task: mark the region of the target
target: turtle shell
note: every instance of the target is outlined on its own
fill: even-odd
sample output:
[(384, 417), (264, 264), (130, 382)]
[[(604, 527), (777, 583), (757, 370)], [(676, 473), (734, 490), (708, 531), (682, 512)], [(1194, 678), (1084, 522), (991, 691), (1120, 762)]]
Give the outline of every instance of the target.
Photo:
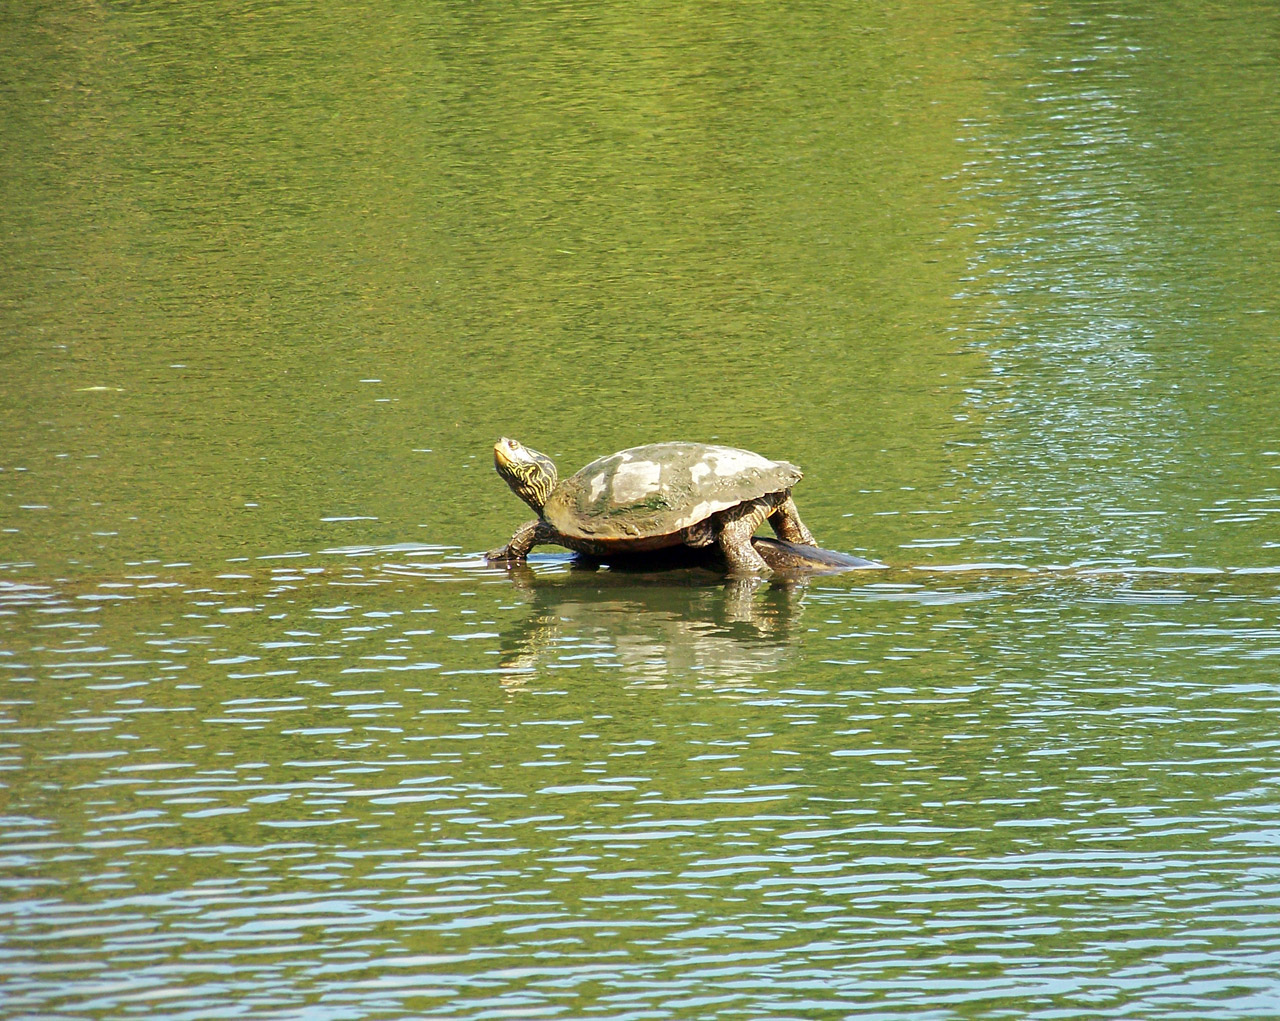
[(787, 462), (775, 462), (753, 452), (723, 446), (684, 442), (667, 442), (634, 447), (598, 459), (557, 485), (543, 507), (544, 517), (562, 534), (585, 539), (638, 540), (676, 533), (720, 511), (752, 499), (791, 488), (803, 477), (799, 468)]

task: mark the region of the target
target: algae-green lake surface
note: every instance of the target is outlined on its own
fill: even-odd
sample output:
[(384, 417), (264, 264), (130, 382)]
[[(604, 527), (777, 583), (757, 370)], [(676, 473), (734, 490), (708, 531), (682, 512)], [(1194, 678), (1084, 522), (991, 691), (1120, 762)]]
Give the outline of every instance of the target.
[[(1265, 2), (644, 4), (10, 2), (0, 11), (0, 1018), (17, 1019), (790, 1018), (1196, 1021), (1280, 1017), (1280, 25)], [(799, 508), (822, 545), (886, 562), (890, 569), (751, 586), (702, 571), (586, 571), (552, 547), (510, 572), (481, 558), (530, 516), (492, 470), (491, 446), (506, 434), (555, 456), (565, 474), (614, 449), (668, 438), (724, 443), (800, 464)]]

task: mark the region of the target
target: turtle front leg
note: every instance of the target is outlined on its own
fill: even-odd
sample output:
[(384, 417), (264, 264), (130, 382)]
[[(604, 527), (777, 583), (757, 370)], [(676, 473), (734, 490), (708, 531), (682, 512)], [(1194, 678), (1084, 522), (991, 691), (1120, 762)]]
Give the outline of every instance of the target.
[(752, 545), (751, 538), (758, 527), (774, 510), (774, 504), (766, 498), (742, 503), (719, 514), (716, 536), (717, 544), (728, 563), (730, 575), (770, 575), (772, 570)]
[(817, 542), (800, 517), (794, 501), (788, 492), (784, 500), (769, 517), (769, 522), (775, 533), (782, 540), (793, 543), (816, 546)]
[(546, 523), (539, 519), (535, 519), (521, 526), (505, 546), (488, 551), (485, 555), (487, 561), (510, 562), (524, 562), (531, 549), (535, 546), (549, 541), (551, 533)]

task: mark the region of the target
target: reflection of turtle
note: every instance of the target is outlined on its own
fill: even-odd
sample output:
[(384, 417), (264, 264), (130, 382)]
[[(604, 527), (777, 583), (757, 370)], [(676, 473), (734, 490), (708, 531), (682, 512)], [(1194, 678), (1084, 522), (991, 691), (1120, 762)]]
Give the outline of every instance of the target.
[(579, 561), (560, 573), (539, 573), (517, 564), (509, 572), (517, 594), (528, 607), (528, 616), (502, 628), (498, 662), (506, 689), (523, 687), (550, 668), (561, 682), (567, 670), (617, 670), (629, 682), (663, 682), (694, 679), (707, 683), (753, 678), (782, 668), (792, 655), (803, 612), (803, 595), (808, 578), (800, 577), (784, 583), (755, 576), (740, 576), (725, 583), (722, 573), (697, 566), (643, 570), (643, 557), (630, 570), (591, 570)]
[(816, 542), (800, 518), (789, 492), (803, 474), (788, 462), (774, 462), (749, 451), (698, 443), (670, 442), (630, 448), (593, 462), (562, 482), (551, 459), (504, 436), (495, 446), (495, 465), (500, 476), (539, 516), (518, 529), (506, 546), (489, 552), (489, 560), (523, 561), (533, 546), (550, 542), (593, 557), (607, 557), (677, 546), (703, 547), (716, 543), (734, 574), (769, 574), (772, 570), (750, 542), (754, 531), (766, 518), (782, 540), (816, 547)]

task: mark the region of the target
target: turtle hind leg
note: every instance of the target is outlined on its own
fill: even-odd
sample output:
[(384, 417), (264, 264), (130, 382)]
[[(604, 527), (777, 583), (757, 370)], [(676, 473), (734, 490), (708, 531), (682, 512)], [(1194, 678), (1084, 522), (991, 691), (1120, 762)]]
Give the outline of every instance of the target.
[(535, 546), (548, 541), (547, 525), (540, 520), (536, 519), (521, 526), (505, 546), (488, 551), (484, 556), (489, 561), (521, 563), (525, 561), (530, 550)]
[(778, 537), (791, 543), (816, 546), (817, 542), (800, 517), (794, 501), (788, 492), (785, 498), (769, 516), (769, 523)]
[(752, 545), (751, 538), (757, 528), (773, 511), (774, 504), (768, 497), (742, 503), (717, 515), (716, 542), (728, 563), (730, 575), (770, 575), (772, 570)]

